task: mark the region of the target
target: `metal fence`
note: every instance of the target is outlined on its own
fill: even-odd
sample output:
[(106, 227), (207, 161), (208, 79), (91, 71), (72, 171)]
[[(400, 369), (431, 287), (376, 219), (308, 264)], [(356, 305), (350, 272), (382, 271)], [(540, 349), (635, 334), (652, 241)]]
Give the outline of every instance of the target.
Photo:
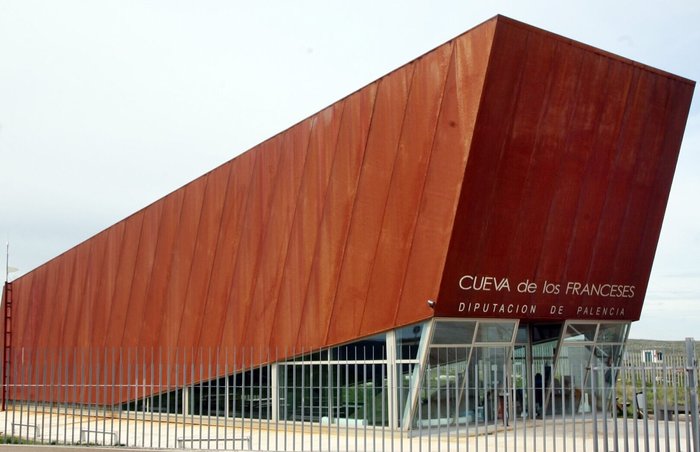
[(406, 362), (390, 365), (381, 349), (355, 351), (353, 357), (330, 353), (298, 354), (297, 358), (280, 361), (272, 351), (124, 349), (82, 350), (13, 350), (6, 395), (7, 408), (0, 419), (5, 441), (68, 445), (108, 445), (149, 448), (252, 450), (321, 450), (554, 451), (685, 451), (698, 450), (697, 362), (690, 347), (684, 364), (606, 367), (578, 368), (566, 376), (531, 365), (526, 378), (516, 378), (512, 360), (498, 365), (460, 361), (461, 349), (454, 348), (434, 365)]

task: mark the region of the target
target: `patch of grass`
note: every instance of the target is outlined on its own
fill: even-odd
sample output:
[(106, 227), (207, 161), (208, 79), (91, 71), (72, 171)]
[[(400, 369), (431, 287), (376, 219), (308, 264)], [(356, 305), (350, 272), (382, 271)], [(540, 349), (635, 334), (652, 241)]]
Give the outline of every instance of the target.
[(17, 437), (5, 435), (0, 435), (0, 444), (38, 444), (37, 442)]

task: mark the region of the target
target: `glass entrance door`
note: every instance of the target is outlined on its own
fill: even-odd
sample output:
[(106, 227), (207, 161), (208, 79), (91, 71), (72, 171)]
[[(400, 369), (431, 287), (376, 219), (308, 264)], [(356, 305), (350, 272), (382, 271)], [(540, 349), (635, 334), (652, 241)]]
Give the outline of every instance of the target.
[(478, 423), (489, 424), (499, 421), (507, 423), (512, 415), (510, 407), (509, 378), (509, 371), (506, 361), (509, 356), (510, 346), (475, 347), (470, 361), (469, 374), (470, 380), (467, 385), (467, 393), (466, 400), (473, 408), (473, 420)]
[(516, 321), (473, 321), (448, 319), (435, 321), (431, 339), (424, 358), (424, 368), (420, 385), (416, 392), (413, 418), (415, 426), (426, 427), (472, 423), (491, 423), (500, 420), (506, 422), (512, 416), (510, 386), (510, 361)]

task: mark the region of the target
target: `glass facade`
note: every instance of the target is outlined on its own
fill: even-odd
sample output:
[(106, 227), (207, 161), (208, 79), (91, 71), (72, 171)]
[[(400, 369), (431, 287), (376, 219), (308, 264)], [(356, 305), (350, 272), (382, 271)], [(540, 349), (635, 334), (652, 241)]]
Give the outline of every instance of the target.
[[(130, 410), (272, 420), (276, 422), (311, 422), (327, 425), (381, 426), (403, 429), (508, 421), (511, 417), (526, 418), (576, 412), (583, 413), (610, 401), (592, 400), (594, 389), (610, 385), (615, 378), (614, 369), (620, 363), (630, 322), (573, 321), (553, 323), (525, 323), (517, 320), (453, 319), (437, 318), (345, 344), (248, 369), (226, 377), (197, 382), (176, 390), (133, 401), (123, 407)], [(590, 368), (609, 369), (596, 382)]]

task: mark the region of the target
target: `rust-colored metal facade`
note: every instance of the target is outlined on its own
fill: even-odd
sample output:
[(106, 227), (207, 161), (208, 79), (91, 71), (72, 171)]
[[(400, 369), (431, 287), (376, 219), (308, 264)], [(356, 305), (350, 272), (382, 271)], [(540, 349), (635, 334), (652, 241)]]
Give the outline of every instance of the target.
[(508, 21), (497, 27), (462, 189), (436, 311), (439, 315), (473, 317), (511, 317), (542, 320), (555, 319), (638, 320), (640, 315), (695, 83), (526, 26)]
[[(496, 17), (452, 40), (308, 118), (89, 239), (15, 281), (14, 347), (259, 347), (282, 350), (314, 349), (347, 341), (435, 316), (479, 317), (637, 319), (640, 312), (693, 90), (693, 83), (503, 17)], [(573, 295), (563, 290), (571, 280), (582, 284), (634, 286), (632, 297)], [(506, 313), (474, 309), (474, 302), (507, 306)], [(559, 293), (545, 294), (544, 280), (560, 284)], [(523, 293), (517, 289), (522, 281), (537, 285)], [(430, 299), (437, 301), (434, 311), (425, 303)]]

